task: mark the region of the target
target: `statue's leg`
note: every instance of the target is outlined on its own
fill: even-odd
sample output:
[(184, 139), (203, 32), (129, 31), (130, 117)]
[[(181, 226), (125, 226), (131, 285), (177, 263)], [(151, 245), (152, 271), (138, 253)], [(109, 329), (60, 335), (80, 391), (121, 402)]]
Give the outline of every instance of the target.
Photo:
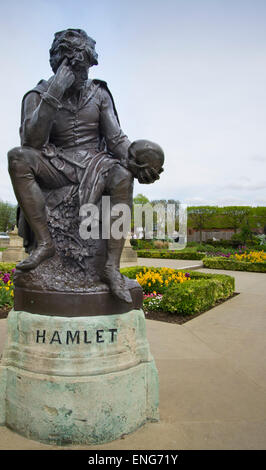
[(47, 224), (45, 202), (41, 189), (37, 181), (38, 177), (42, 180), (46, 180), (49, 186), (55, 185), (55, 181), (51, 181), (52, 175), (46, 169), (46, 165), (42, 165), (41, 158), (41, 152), (35, 149), (28, 147), (18, 147), (13, 149), (8, 153), (9, 171), (15, 194), (19, 204), (23, 211), (25, 217), (36, 237), (37, 243), (37, 248), (33, 251), (29, 257), (17, 265), (18, 269), (28, 270), (34, 268), (44, 260), (54, 255), (55, 249)]
[[(117, 239), (113, 237), (111, 232), (110, 237), (107, 241), (107, 258), (104, 271), (104, 278), (108, 283), (113, 293), (122, 300), (131, 304), (132, 300), (130, 292), (125, 285), (124, 280), (120, 272), (120, 258), (125, 242), (125, 238)], [(133, 198), (133, 177), (131, 173), (123, 167), (119, 165), (115, 165), (110, 171), (107, 180), (105, 193), (110, 196), (110, 201), (111, 213), (112, 211), (112, 207), (117, 204), (124, 204), (128, 206), (131, 211)], [(113, 223), (119, 217), (111, 216), (111, 228)]]

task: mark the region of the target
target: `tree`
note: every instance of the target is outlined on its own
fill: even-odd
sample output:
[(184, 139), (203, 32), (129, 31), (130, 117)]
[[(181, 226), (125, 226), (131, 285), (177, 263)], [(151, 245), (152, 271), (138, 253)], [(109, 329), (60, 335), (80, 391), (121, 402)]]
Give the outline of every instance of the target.
[(229, 227), (233, 229), (235, 234), (239, 228), (244, 224), (242, 223), (247, 223), (248, 216), (249, 216), (251, 212), (251, 208), (247, 206), (225, 206), (227, 207), (223, 207), (223, 213), (227, 218)]
[(133, 203), (136, 204), (143, 204), (143, 205), (150, 202), (148, 198), (144, 195), (140, 193), (141, 194), (139, 194), (133, 198)]
[(188, 208), (188, 216), (190, 224), (191, 227), (200, 232), (200, 244), (202, 241), (202, 232), (205, 227), (206, 229), (207, 222), (209, 222), (212, 217), (217, 214), (218, 210), (218, 206), (192, 206)]
[(263, 230), (264, 234), (266, 234), (266, 207), (264, 206), (257, 206), (259, 207), (252, 208), (253, 216), (253, 221), (252, 228), (259, 228)]
[(12, 229), (16, 223), (16, 206), (13, 205), (7, 202), (0, 201), (0, 230), (1, 232), (5, 232)]
[[(167, 224), (168, 219), (167, 218), (167, 207), (169, 211), (172, 207), (174, 211), (174, 214), (171, 210), (171, 214), (173, 214), (174, 219), (174, 229), (177, 233), (179, 229), (179, 208), (180, 202), (179, 200), (169, 199), (168, 200), (164, 199), (161, 199), (157, 200), (152, 200), (151, 203), (152, 206), (161, 205), (165, 208), (165, 233), (169, 234), (169, 228)], [(154, 222), (155, 226), (157, 224), (157, 220), (158, 218), (156, 212), (154, 214)]]
[[(142, 217), (142, 222), (140, 223), (141, 227), (135, 227), (135, 222), (137, 219), (136, 214), (135, 210), (136, 211), (137, 206), (145, 206), (145, 204), (149, 204), (150, 202), (148, 198), (144, 195), (140, 193), (138, 195), (133, 198), (133, 209), (131, 217), (131, 230), (133, 231), (137, 229), (138, 230), (144, 227), (145, 225), (145, 215), (143, 212)], [(143, 235), (143, 231), (141, 234), (141, 238)], [(140, 235), (136, 233), (135, 235)]]

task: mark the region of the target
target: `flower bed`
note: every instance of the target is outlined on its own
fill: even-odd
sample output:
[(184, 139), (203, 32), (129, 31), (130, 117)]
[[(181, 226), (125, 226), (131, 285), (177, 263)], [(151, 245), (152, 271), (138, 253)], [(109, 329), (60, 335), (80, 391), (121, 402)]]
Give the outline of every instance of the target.
[(147, 294), (152, 293), (157, 293), (161, 294), (165, 293), (168, 288), (184, 282), (190, 280), (190, 274), (183, 271), (178, 271), (173, 269), (167, 268), (148, 268), (144, 267), (142, 271), (138, 272), (136, 275), (136, 279), (143, 288), (143, 292)]
[(14, 289), (13, 280), (13, 276), (15, 271), (15, 267), (10, 269), (10, 265), (4, 267), (4, 270), (1, 262), (0, 267), (0, 309), (4, 309), (11, 308), (13, 305)]
[(168, 312), (173, 314), (188, 315), (193, 315), (207, 310), (215, 306), (218, 302), (226, 299), (232, 296), (234, 292), (234, 278), (227, 275), (208, 274), (194, 271), (188, 272), (165, 268), (149, 268), (135, 266), (137, 267), (125, 268), (121, 269), (121, 273), (131, 278), (137, 279), (142, 286), (144, 293), (144, 310), (153, 310)]
[(231, 258), (213, 257), (209, 258), (204, 258), (203, 263), (204, 267), (211, 269), (219, 269), (237, 271), (259, 272), (264, 273), (266, 272), (266, 262), (258, 262), (240, 261), (230, 257)]
[(249, 251), (251, 252), (238, 253), (232, 254), (226, 258), (221, 256), (211, 257), (207, 257), (203, 259), (204, 267), (214, 269), (236, 270), (238, 271), (261, 272), (266, 272), (266, 253), (262, 251)]
[[(183, 270), (178, 270), (167, 268), (147, 268), (144, 266), (135, 266), (121, 269), (121, 273), (132, 279), (137, 279), (143, 289), (144, 295), (144, 310), (149, 311), (162, 311), (182, 315), (193, 315), (207, 310), (219, 302), (232, 296), (234, 292), (234, 278), (228, 275), (214, 274), (208, 274), (195, 271), (187, 272)], [(14, 287), (13, 284), (14, 264), (0, 263), (0, 309), (9, 308), (13, 306)], [(207, 260), (215, 260), (215, 258), (207, 258)], [(228, 259), (222, 259), (222, 261), (228, 262)]]
[(266, 253), (262, 251), (251, 251), (249, 252), (245, 252), (241, 254), (235, 254), (234, 257), (237, 261), (243, 261), (253, 263), (266, 263)]

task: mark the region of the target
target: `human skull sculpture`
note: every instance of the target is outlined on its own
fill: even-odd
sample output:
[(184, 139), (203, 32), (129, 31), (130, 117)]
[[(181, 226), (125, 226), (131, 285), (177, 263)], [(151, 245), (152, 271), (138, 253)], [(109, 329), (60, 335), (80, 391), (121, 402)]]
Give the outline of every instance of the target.
[(160, 173), (164, 172), (163, 168), (164, 158), (164, 153), (161, 147), (157, 144), (153, 142), (146, 140), (135, 140), (130, 146), (128, 150), (128, 166), (134, 176), (138, 179), (139, 183), (149, 184), (155, 181), (160, 178)]

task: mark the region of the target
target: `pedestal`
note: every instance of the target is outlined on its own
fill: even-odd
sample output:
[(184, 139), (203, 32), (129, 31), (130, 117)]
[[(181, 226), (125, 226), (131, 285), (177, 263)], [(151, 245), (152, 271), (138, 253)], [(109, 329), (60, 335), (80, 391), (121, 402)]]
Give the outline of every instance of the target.
[(28, 438), (57, 445), (74, 444), (98, 444), (113, 440), (132, 432), (148, 421), (155, 421), (159, 420), (158, 373), (147, 341), (144, 315), (142, 309), (134, 309), (126, 313), (101, 316), (60, 317), (34, 314), (23, 311), (10, 311), (8, 318), (8, 335), (0, 367), (0, 423)]
[(130, 243), (130, 234), (126, 239), (125, 243), (121, 256), (120, 262), (121, 266), (125, 265), (123, 264), (130, 265), (128, 264), (137, 265), (138, 258), (137, 257), (137, 252), (133, 250), (133, 249)]
[(23, 240), (18, 234), (18, 230), (16, 226), (13, 231), (9, 233), (10, 240), (8, 248), (3, 252), (2, 257), (2, 261), (4, 262), (13, 263), (17, 263), (20, 261), (24, 260), (28, 256), (24, 249), (23, 244)]

